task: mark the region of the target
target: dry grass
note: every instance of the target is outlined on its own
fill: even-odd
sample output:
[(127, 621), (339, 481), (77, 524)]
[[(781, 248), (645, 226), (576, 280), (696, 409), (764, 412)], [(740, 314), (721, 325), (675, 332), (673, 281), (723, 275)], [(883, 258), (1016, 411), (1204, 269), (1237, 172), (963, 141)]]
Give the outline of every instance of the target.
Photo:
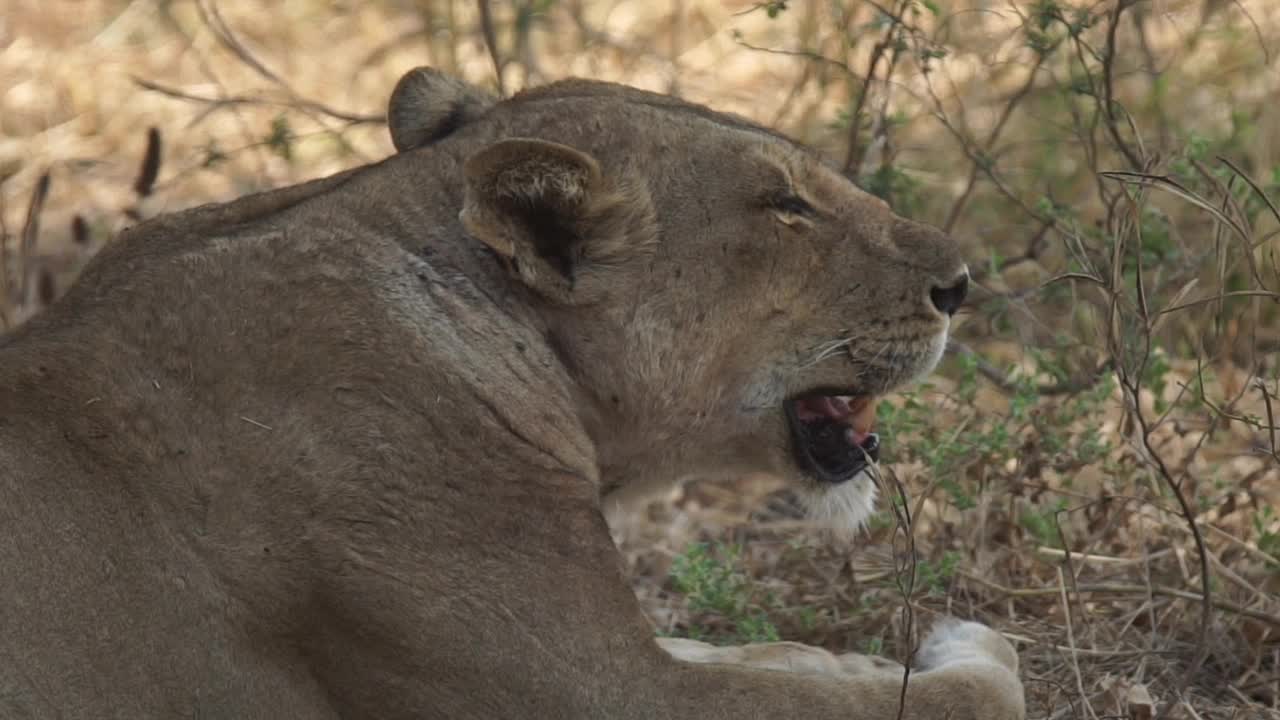
[[(89, 255), (132, 219), (321, 175), (391, 152), (379, 114), (401, 71), (427, 62), (505, 91), (570, 74), (625, 81), (749, 115), (818, 146), (907, 214), (945, 226), (966, 246), (979, 288), (937, 380), (882, 407), (892, 463), (880, 468), (889, 511), (850, 547), (823, 539), (796, 516), (785, 490), (760, 477), (727, 484), (690, 483), (651, 503), (618, 529), (638, 594), (661, 631), (726, 640), (780, 635), (827, 646), (907, 655), (917, 628), (942, 612), (985, 619), (1020, 645), (1033, 718), (1143, 717), (1146, 695), (1167, 718), (1280, 718), (1280, 456), (1277, 452), (1280, 324), (1276, 191), (1280, 186), (1279, 19), (1266, 0), (1143, 0), (1000, 2), (903, 0), (767, 3), (540, 0), (493, 4), (488, 30), (476, 3), (460, 0), (253, 3), (242, 0), (9, 0), (0, 23), (0, 324), (18, 324), (59, 293)], [(159, 131), (161, 153), (148, 152), (148, 127)]]

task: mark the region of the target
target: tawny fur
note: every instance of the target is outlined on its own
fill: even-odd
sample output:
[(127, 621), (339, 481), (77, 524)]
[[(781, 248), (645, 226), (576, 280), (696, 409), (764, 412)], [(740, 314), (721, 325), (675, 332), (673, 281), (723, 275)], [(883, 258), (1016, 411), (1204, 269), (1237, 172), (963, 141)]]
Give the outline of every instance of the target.
[[(929, 287), (952, 280), (964, 267), (952, 243), (936, 230), (897, 217), (807, 150), (761, 127), (670, 98), (603, 83), (568, 81), (502, 100), (428, 70), (415, 70), (397, 88), (389, 115), (399, 155), (310, 184), (158, 218), (124, 233), (97, 256), (65, 298), (0, 345), (0, 718), (788, 718), (862, 720), (897, 719), (902, 674), (891, 662), (789, 645), (710, 651), (693, 643), (658, 645), (626, 582), (600, 508), (607, 498), (688, 477), (767, 472), (820, 497), (830, 489), (804, 475), (793, 458), (781, 407), (784, 398), (823, 385), (885, 393), (930, 371), (945, 340), (948, 319), (929, 305)], [(959, 624), (927, 642), (906, 693), (905, 718), (1015, 720), (1024, 716), (1014, 653), (1000, 636), (981, 626)], [(864, 476), (834, 490), (842, 523), (860, 524), (873, 499)], [(802, 196), (815, 210), (800, 217), (775, 202), (786, 194)]]

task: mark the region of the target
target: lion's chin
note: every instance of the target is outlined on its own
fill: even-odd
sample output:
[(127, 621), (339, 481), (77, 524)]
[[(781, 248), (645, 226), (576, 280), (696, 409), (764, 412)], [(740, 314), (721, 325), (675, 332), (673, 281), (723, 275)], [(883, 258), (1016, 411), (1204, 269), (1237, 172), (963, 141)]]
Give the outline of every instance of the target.
[(862, 529), (875, 510), (878, 488), (871, 475), (872, 470), (868, 468), (847, 481), (838, 484), (822, 483), (811, 483), (801, 494), (811, 521), (844, 537), (852, 536)]

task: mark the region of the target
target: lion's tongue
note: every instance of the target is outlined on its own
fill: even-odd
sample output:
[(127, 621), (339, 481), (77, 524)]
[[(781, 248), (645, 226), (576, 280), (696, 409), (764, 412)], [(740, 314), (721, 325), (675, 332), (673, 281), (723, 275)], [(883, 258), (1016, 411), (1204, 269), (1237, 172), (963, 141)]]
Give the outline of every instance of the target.
[(818, 395), (799, 400), (796, 404), (796, 413), (799, 420), (807, 422), (826, 418), (849, 425), (845, 438), (853, 445), (861, 446), (869, 436), (875, 421), (876, 404), (874, 396), (867, 395), (851, 396)]

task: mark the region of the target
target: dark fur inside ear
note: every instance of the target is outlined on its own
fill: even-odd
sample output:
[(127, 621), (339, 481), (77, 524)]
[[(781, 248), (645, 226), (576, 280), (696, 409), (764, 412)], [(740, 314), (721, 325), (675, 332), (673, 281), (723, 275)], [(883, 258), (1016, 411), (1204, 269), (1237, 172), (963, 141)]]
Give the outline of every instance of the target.
[(498, 99), (489, 92), (429, 67), (420, 67), (409, 71), (401, 78), (393, 92), (389, 103), (388, 122), (394, 146), (401, 153), (439, 140), (485, 112)]
[(519, 203), (504, 203), (518, 224), (527, 229), (532, 243), (532, 248), (537, 257), (572, 285), (576, 263), (575, 250), (580, 244), (580, 238), (576, 237), (576, 230), (568, 224), (563, 214), (549, 206)]
[(523, 282), (549, 297), (566, 302), (572, 297), (581, 299), (594, 291), (580, 287), (581, 277), (596, 278), (634, 255), (649, 251), (656, 240), (657, 228), (649, 196), (642, 184), (624, 183), (604, 178), (594, 158), (571, 147), (533, 139), (509, 139), (495, 143), (467, 159), (464, 170), (467, 182), (466, 198), (461, 217), (470, 234), (485, 243), (514, 268)]

